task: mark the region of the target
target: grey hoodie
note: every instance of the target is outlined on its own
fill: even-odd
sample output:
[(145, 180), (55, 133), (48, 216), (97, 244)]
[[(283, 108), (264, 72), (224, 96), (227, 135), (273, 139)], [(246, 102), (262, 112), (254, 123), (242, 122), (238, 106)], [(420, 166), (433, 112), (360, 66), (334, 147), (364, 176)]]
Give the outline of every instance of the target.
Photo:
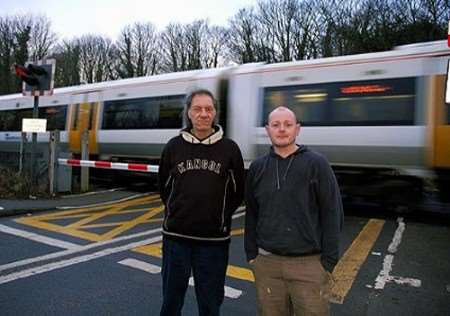
[(343, 211), (341, 197), (335, 176), (328, 162), (322, 155), (310, 150), (305, 146), (299, 146), (298, 150), (286, 158), (282, 158), (273, 151), (253, 162), (248, 173), (246, 187), (245, 249), (248, 261), (255, 258), (259, 249), (275, 254), (287, 256), (297, 256), (313, 254), (321, 254), (321, 263), (327, 271), (331, 272), (339, 259), (339, 236), (343, 223)]

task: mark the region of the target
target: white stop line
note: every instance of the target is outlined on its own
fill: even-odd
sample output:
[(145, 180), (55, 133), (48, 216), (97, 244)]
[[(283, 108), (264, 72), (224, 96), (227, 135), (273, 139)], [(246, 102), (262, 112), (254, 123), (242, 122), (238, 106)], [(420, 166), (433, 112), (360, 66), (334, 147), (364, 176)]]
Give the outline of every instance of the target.
[(384, 289), (386, 283), (391, 282), (398, 284), (403, 284), (415, 287), (421, 287), (421, 280), (416, 279), (412, 278), (407, 278), (396, 276), (391, 275), (392, 267), (394, 258), (394, 254), (396, 253), (401, 242), (403, 233), (406, 227), (404, 221), (403, 223), (403, 218), (397, 218), (398, 226), (391, 242), (388, 248), (388, 252), (391, 254), (387, 254), (384, 258), (383, 267), (376, 279), (374, 289)]

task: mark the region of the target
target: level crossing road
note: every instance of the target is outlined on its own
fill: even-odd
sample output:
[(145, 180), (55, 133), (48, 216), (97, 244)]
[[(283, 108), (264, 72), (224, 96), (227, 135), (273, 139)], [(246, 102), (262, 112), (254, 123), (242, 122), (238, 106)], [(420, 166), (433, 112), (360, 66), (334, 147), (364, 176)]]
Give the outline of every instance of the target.
[[(3, 315), (158, 315), (161, 301), (161, 226), (163, 215), (163, 207), (157, 194), (150, 193), (132, 199), (118, 202), (35, 214), (30, 216), (0, 218), (0, 309)], [(445, 315), (450, 313), (450, 254), (448, 244), (450, 237), (449, 225), (411, 222), (401, 218), (372, 218), (350, 215), (345, 218), (344, 230), (342, 236), (342, 257), (333, 274), (335, 281), (333, 288), (332, 315), (398, 315), (406, 313), (413, 315)], [(222, 315), (256, 315), (256, 305), (253, 276), (245, 260), (243, 241), (245, 211), (242, 206), (234, 215), (224, 302), (222, 310)], [(197, 315), (192, 279), (185, 301), (184, 315)]]

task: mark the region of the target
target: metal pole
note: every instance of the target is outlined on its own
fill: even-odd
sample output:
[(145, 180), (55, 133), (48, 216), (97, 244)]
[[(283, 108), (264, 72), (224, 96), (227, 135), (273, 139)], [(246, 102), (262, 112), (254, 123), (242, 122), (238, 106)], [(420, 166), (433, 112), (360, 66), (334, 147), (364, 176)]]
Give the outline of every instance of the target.
[(50, 144), (49, 175), (49, 191), (51, 196), (53, 196), (54, 195), (57, 188), (57, 170), (58, 166), (57, 163), (57, 159), (56, 159), (58, 155), (57, 153), (59, 142), (59, 135), (60, 137), (59, 131), (54, 131), (50, 133), (50, 139), (49, 146)]
[(23, 167), (23, 162), (25, 158), (24, 159), (25, 144), (27, 140), (27, 137), (25, 132), (22, 132), (21, 135), (21, 139), (19, 153), (19, 174), (22, 175)]
[[(88, 130), (86, 130), (82, 132), (81, 145), (81, 159), (84, 160), (89, 160), (89, 149), (88, 134)], [(81, 192), (87, 192), (89, 189), (89, 168), (87, 167), (81, 167), (81, 176), (80, 174), (81, 180), (80, 178), (81, 186)]]
[[(37, 133), (32, 133), (32, 138), (31, 159), (31, 169), (32, 183), (37, 186), (37, 175), (36, 160), (37, 162), (36, 155), (36, 154)], [(33, 118), (34, 119), (38, 118), (38, 116), (39, 96), (34, 96)]]

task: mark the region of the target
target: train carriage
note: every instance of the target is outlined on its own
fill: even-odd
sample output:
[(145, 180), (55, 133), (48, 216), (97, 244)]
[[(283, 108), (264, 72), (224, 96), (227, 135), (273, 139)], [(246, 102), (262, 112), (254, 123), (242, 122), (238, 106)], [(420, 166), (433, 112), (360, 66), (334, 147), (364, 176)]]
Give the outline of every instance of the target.
[[(121, 80), (56, 89), (53, 96), (40, 98), (39, 116), (48, 119), (48, 130), (61, 129), (63, 145), (74, 155), (79, 155), (82, 132), (88, 130), (90, 159), (157, 163), (164, 144), (179, 131), (183, 124), (182, 113), (185, 95), (195, 87), (209, 88), (220, 100), (219, 120), (227, 134), (240, 145), (247, 168), (253, 159), (267, 151), (270, 143), (264, 129), (267, 114), (277, 105), (286, 105), (296, 113), (302, 126), (298, 142), (308, 145), (327, 156), (334, 167), (343, 188), (352, 195), (376, 195), (394, 202), (408, 194), (420, 197), (426, 179), (433, 179), (440, 188), (442, 197), (449, 197), (448, 186), (450, 175), (450, 106), (444, 102), (446, 72), (450, 53), (446, 40), (402, 46), (391, 51), (275, 64), (258, 63), (218, 69), (200, 70)], [(0, 96), (0, 152), (17, 152), (22, 118), (32, 116), (32, 98), (17, 95)], [(44, 143), (47, 136), (41, 134), (39, 138)], [(409, 203), (418, 203), (416, 199), (410, 199)]]

